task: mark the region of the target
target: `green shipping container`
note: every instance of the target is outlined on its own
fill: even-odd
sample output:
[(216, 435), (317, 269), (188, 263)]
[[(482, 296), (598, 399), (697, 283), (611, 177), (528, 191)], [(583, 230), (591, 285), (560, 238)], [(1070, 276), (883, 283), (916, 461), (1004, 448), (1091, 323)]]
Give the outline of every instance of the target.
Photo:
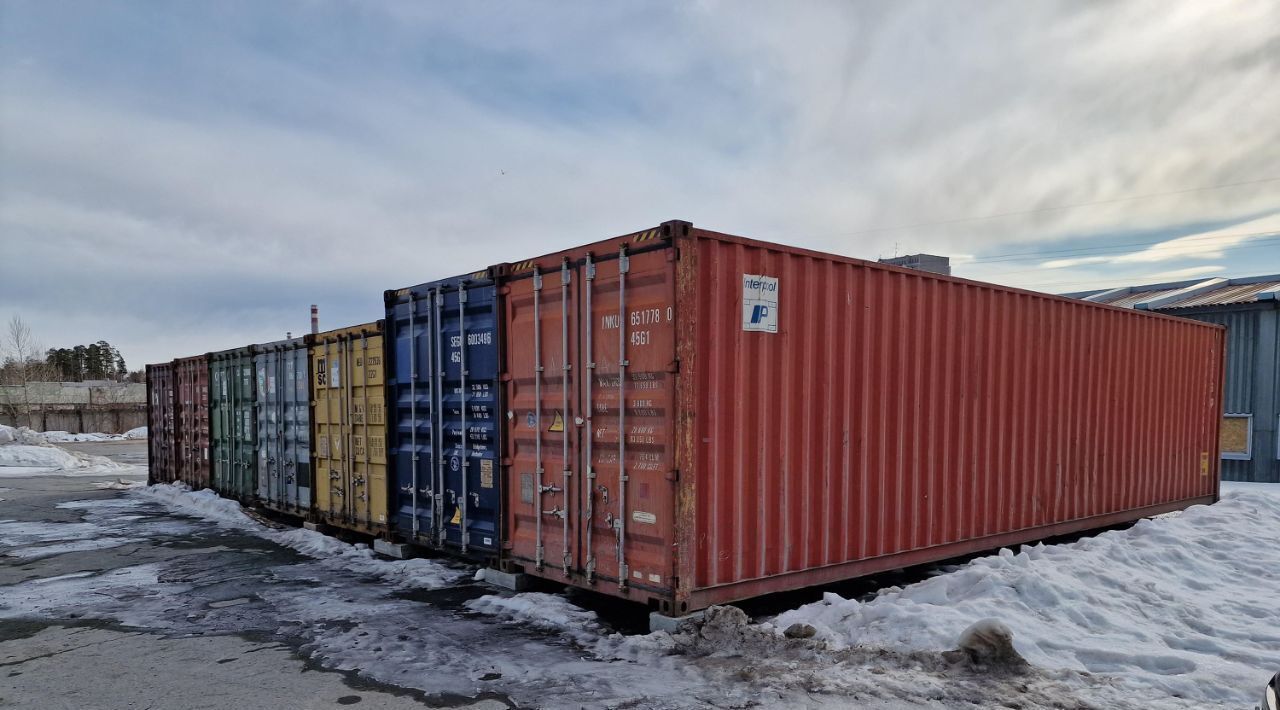
[(249, 346), (209, 354), (210, 390), (210, 414), (212, 474), (213, 489), (223, 496), (246, 503), (255, 500), (257, 493), (257, 411), (256, 382), (253, 358), (257, 351), (257, 346)]

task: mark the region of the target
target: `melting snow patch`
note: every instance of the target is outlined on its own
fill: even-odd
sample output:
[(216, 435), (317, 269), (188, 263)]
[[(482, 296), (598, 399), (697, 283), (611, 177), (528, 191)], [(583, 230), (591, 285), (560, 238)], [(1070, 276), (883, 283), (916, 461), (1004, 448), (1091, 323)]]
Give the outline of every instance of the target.
[(527, 624), (535, 627), (558, 632), (582, 643), (597, 640), (600, 634), (600, 625), (596, 614), (576, 606), (560, 596), (536, 592), (528, 592), (510, 596), (486, 595), (466, 602), (465, 606), (473, 611), (496, 616)]
[(427, 559), (389, 560), (380, 559), (364, 544), (353, 545), (317, 532), (303, 529), (273, 530), (247, 516), (239, 503), (219, 496), (212, 490), (193, 491), (183, 483), (153, 485), (136, 492), (161, 502), (176, 510), (212, 520), (223, 526), (240, 529), (318, 559), (325, 566), (379, 577), (401, 588), (440, 588), (457, 580), (463, 573)]
[(68, 553), (106, 549), (139, 542), (141, 540), (121, 537), (100, 537), (45, 545), (20, 547), (4, 552), (5, 556), (26, 560), (36, 560)]

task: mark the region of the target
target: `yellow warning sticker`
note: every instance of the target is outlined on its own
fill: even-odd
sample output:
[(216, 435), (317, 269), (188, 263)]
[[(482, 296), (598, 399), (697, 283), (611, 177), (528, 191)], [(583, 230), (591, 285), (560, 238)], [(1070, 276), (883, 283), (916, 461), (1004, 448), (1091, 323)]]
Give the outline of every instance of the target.
[(449, 524), (456, 525), (461, 525), (461, 507), (455, 509), (454, 515)]
[(1210, 461), (1208, 452), (1201, 452), (1200, 463), (1201, 475), (1205, 476), (1209, 475)]
[(564, 432), (564, 420), (561, 411), (556, 411), (553, 421), (548, 430), (550, 432)]

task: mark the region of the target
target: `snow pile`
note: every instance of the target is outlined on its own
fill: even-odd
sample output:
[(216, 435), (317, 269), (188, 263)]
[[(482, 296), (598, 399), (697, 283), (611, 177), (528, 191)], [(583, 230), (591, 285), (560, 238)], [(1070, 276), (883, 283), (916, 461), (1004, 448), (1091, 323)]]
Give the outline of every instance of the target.
[(0, 477), (16, 477), (36, 475), (98, 475), (115, 473), (124, 470), (134, 470), (134, 466), (116, 462), (106, 457), (65, 450), (49, 444), (46, 435), (24, 427), (17, 428), (0, 425)]
[(123, 470), (133, 470), (133, 466), (116, 462), (109, 458), (70, 451), (48, 445), (11, 444), (0, 445), (0, 477), (24, 476), (45, 474), (66, 475), (100, 475), (117, 473)]
[(572, 604), (563, 597), (546, 593), (528, 592), (509, 596), (487, 595), (467, 601), (464, 606), (476, 612), (500, 617), (516, 622), (559, 633), (582, 643), (594, 641), (600, 637), (600, 625), (596, 614)]
[(47, 443), (67, 443), (90, 442), (98, 442), (116, 440), (123, 438), (122, 436), (102, 433), (83, 433), (73, 434), (67, 431), (56, 430), (39, 433)]
[(48, 443), (44, 436), (40, 433), (25, 427), (18, 427), (16, 428), (5, 425), (0, 425), (0, 445), (9, 444), (34, 445), (44, 445)]
[(808, 623), (817, 629), (817, 638), (835, 648), (876, 647), (899, 651), (942, 651), (953, 647), (963, 632), (978, 620), (998, 620), (1013, 633), (1013, 648), (1030, 663), (1041, 668), (1114, 674), (1128, 682), (1151, 686), (1158, 692), (1203, 703), (1237, 705), (1252, 701), (1274, 671), (1280, 642), (1280, 606), (1277, 602), (1277, 571), (1280, 567), (1280, 488), (1228, 488), (1221, 503), (1190, 508), (1180, 515), (1140, 521), (1128, 530), (1108, 532), (1067, 545), (1025, 547), (1018, 555), (1007, 549), (906, 588), (889, 588), (865, 604), (827, 593), (823, 601), (779, 615), (772, 626), (780, 630), (796, 623)]
[(0, 444), (15, 443), (35, 445), (65, 443), (98, 442), (146, 439), (148, 431), (146, 426), (132, 429), (122, 434), (108, 434), (99, 432), (75, 434), (61, 430), (38, 432), (26, 427), (20, 427), (16, 428), (5, 425), (0, 425)]
[(178, 511), (212, 520), (223, 526), (242, 530), (318, 559), (324, 566), (382, 578), (399, 588), (417, 588), (432, 589), (446, 586), (461, 577), (463, 573), (434, 561), (422, 559), (388, 560), (380, 558), (364, 544), (353, 545), (318, 532), (302, 529), (274, 530), (249, 517), (238, 502), (223, 498), (210, 489), (194, 491), (182, 483), (152, 485), (135, 492), (165, 504)]

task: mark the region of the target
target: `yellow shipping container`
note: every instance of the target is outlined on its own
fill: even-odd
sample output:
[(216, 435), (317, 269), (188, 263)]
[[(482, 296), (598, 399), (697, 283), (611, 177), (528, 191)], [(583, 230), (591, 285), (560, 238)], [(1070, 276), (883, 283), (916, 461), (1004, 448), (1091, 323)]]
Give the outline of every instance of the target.
[(315, 473), (315, 509), (320, 522), (337, 527), (375, 534), (386, 532), (388, 524), (388, 500), (386, 454), (386, 413), (384, 379), (383, 322), (379, 322), (324, 332), (312, 336), (309, 356), (313, 387), (312, 414), (313, 469)]

